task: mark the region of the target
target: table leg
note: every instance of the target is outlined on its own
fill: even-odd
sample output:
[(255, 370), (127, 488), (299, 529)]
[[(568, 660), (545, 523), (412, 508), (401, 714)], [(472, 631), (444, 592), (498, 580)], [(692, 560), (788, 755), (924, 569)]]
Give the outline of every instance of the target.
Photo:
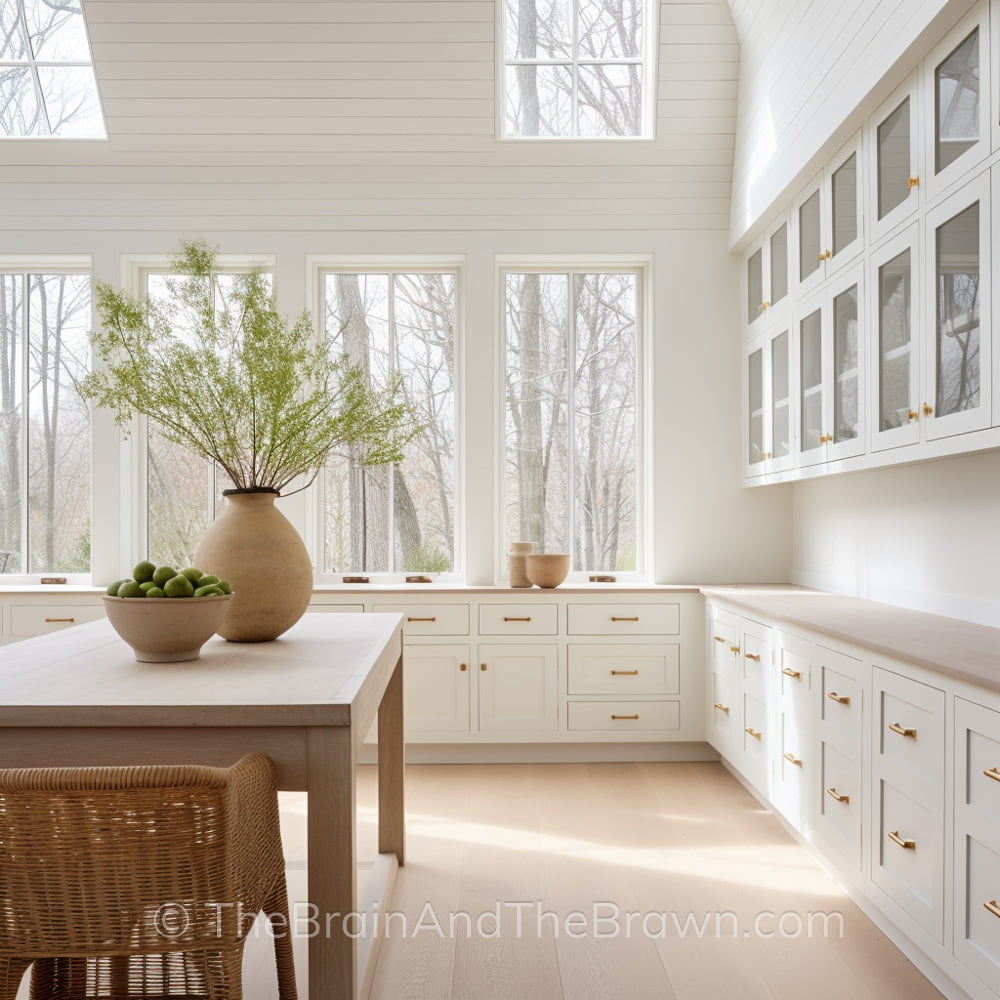
[[(307, 787), (308, 799), (307, 854), (309, 914), (315, 922), (298, 921), (298, 932), (309, 934), (308, 1000), (352, 1000), (356, 995), (357, 941), (345, 935), (345, 915), (356, 910), (357, 900), (355, 820), (356, 810), (355, 758), (351, 727), (310, 728), (307, 739)], [(353, 920), (347, 922), (347, 930), (354, 931)]]
[(378, 714), (378, 779), (379, 801), (379, 853), (394, 853), (401, 867), (405, 861), (404, 792), (403, 672), (402, 657), (400, 657), (381, 701)]

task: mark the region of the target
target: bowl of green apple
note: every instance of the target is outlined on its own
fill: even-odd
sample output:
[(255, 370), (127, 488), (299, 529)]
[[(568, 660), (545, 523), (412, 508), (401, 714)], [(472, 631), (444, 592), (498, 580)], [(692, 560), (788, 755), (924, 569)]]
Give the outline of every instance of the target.
[(198, 659), (205, 642), (221, 627), (233, 595), (228, 582), (194, 567), (179, 570), (144, 560), (135, 566), (130, 577), (118, 580), (109, 585), (103, 599), (108, 619), (117, 633), (133, 650), (136, 660), (142, 662), (171, 662)]

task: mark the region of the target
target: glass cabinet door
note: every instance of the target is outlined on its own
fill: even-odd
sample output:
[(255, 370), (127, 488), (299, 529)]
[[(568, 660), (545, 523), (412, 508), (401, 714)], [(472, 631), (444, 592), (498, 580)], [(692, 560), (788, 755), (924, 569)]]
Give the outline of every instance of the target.
[(857, 155), (853, 153), (832, 173), (831, 184), (833, 245), (832, 252), (834, 258), (841, 254), (857, 240), (859, 235), (858, 208), (858, 180)]
[(754, 475), (762, 472), (765, 455), (764, 432), (764, 349), (760, 347), (749, 354), (747, 365), (748, 415), (748, 441), (747, 462), (749, 474)]
[(877, 220), (882, 220), (906, 201), (910, 194), (911, 162), (910, 157), (912, 128), (909, 95), (878, 125), (876, 131), (876, 155), (877, 169), (876, 204)]
[(747, 262), (747, 321), (750, 325), (755, 322), (764, 308), (763, 283), (763, 248), (761, 247), (750, 255)]
[(788, 223), (782, 223), (771, 235), (768, 242), (770, 253), (770, 306), (774, 307), (786, 298), (788, 291)]
[(788, 331), (784, 330), (770, 339), (770, 361), (771, 444), (770, 453), (776, 463), (781, 459), (787, 459), (791, 453), (791, 401), (789, 371), (790, 356)]
[(822, 262), (821, 217), (821, 191), (817, 189), (799, 205), (797, 212), (798, 224), (798, 273), (800, 283), (804, 282), (820, 270)]
[(804, 456), (813, 453), (808, 462), (819, 461), (824, 456), (816, 453), (827, 440), (823, 427), (824, 405), (823, 338), (822, 308), (817, 308), (799, 321), (799, 371), (800, 393), (799, 405), (800, 421), (800, 450)]
[(832, 445), (855, 441), (859, 437), (860, 415), (859, 399), (860, 395), (858, 283), (833, 296), (832, 309), (833, 331), (833, 403), (834, 407)]
[(989, 427), (991, 415), (990, 395), (991, 359), (989, 331), (989, 227), (989, 174), (983, 174), (927, 214), (927, 234), (932, 275), (933, 305), (930, 316), (932, 340), (927, 346), (929, 380), (920, 409), (927, 439)]

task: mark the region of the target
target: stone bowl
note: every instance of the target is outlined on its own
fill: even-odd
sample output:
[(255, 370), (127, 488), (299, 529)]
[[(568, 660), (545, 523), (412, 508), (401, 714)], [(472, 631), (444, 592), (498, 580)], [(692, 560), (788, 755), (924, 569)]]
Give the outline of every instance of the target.
[(569, 571), (570, 558), (569, 554), (542, 553), (535, 553), (525, 555), (525, 572), (527, 577), (532, 584), (539, 587), (548, 589), (556, 587), (564, 581)]
[(133, 649), (137, 662), (171, 662), (198, 659), (203, 644), (221, 627), (233, 595), (228, 595), (185, 598), (122, 598), (107, 596), (103, 598), (108, 619), (117, 633)]

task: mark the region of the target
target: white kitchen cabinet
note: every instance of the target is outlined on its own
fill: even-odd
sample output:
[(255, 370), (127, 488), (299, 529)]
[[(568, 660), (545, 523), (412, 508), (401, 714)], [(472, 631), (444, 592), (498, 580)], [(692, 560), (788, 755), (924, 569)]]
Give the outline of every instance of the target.
[(868, 213), (871, 244), (876, 247), (883, 239), (917, 213), (920, 202), (920, 181), (922, 154), (919, 138), (921, 105), (917, 74), (913, 75), (885, 101), (869, 120), (867, 154), (869, 184)]
[(470, 649), (468, 645), (448, 644), (406, 644), (404, 648), (404, 696), (406, 736), (447, 733), (469, 733), (471, 729), (471, 690)]
[(769, 226), (761, 238), (747, 253), (744, 272), (744, 287), (746, 306), (746, 321), (751, 332), (761, 329), (777, 320), (788, 307), (790, 284), (790, 229), (787, 213)]
[(726, 759), (733, 760), (742, 741), (742, 718), (739, 657), (741, 653), (740, 620), (738, 616), (709, 605), (708, 666), (708, 711), (707, 728), (708, 740)]
[(775, 805), (797, 829), (804, 829), (809, 819), (812, 792), (815, 785), (819, 762), (814, 739), (815, 728), (812, 682), (814, 645), (794, 636), (779, 633), (775, 638), (773, 686), (774, 706), (772, 725), (774, 733), (772, 796)]
[(760, 476), (789, 469), (794, 458), (793, 434), (795, 429), (791, 385), (791, 326), (785, 323), (771, 329), (748, 345), (744, 363), (744, 411), (746, 419), (746, 444), (744, 473), (748, 476)]
[(482, 644), (478, 647), (479, 669), (479, 730), (484, 733), (498, 732), (515, 734), (555, 732), (558, 724), (558, 648), (551, 644), (524, 645), (520, 644)]

